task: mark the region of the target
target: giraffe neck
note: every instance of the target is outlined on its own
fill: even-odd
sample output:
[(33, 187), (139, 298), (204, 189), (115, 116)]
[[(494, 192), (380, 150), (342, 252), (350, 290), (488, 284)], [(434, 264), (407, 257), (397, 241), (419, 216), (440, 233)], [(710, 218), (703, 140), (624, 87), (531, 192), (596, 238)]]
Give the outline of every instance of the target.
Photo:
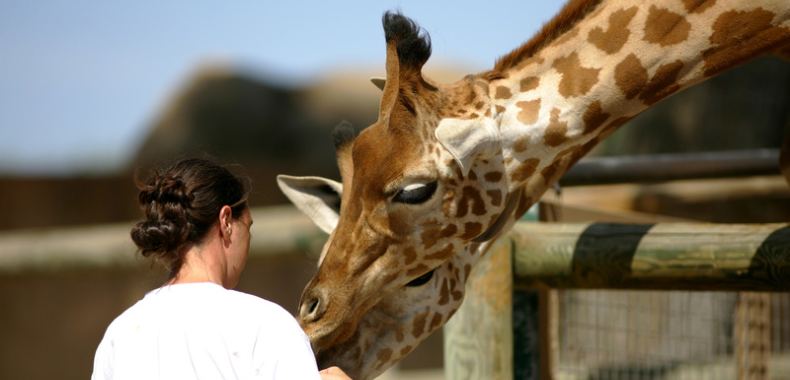
[[(625, 122), (666, 97), (752, 59), (790, 46), (790, 4), (785, 1), (755, 0), (682, 1), (648, 0), (641, 1), (611, 0), (598, 5), (591, 1), (574, 1), (567, 7), (578, 7), (575, 21), (570, 15), (572, 25), (559, 26), (554, 32), (558, 37), (542, 44), (543, 48), (531, 53), (523, 47), (500, 60), (494, 70), (485, 74), (492, 78), (489, 90), (502, 137), (505, 164), (511, 179), (511, 189), (526, 185), (526, 197), (538, 197), (581, 157)], [(544, 29), (538, 40), (551, 34)]]

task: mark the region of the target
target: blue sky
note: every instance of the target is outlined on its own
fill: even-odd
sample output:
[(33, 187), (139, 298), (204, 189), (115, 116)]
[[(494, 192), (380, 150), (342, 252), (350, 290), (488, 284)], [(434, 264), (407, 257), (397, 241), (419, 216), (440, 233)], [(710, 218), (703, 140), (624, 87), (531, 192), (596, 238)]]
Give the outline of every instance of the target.
[(374, 0), (339, 2), (327, 1), (191, 1), (181, 0), (118, 2), (77, 0), (71, 1), (20, 1), (0, 0), (0, 175), (64, 175), (104, 173), (124, 163), (138, 146), (161, 107), (196, 69), (207, 62), (222, 62), (247, 68), (286, 85), (302, 86), (340, 69), (383, 67), (384, 47), (381, 16), (385, 10), (399, 9), (422, 26), (432, 36), (433, 54), (430, 63), (448, 62), (477, 71), (490, 68), (495, 59), (523, 43), (562, 6), (562, 1), (531, 0), (513, 1), (486, 1)]

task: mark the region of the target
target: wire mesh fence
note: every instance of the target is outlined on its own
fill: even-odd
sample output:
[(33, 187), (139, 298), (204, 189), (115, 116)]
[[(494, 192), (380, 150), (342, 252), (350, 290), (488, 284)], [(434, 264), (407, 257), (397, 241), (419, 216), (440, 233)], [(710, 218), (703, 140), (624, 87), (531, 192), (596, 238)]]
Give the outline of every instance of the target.
[(620, 291), (574, 290), (570, 291), (555, 291), (557, 307), (555, 378), (566, 380), (651, 380), (790, 379), (790, 293), (756, 293), (677, 291)]

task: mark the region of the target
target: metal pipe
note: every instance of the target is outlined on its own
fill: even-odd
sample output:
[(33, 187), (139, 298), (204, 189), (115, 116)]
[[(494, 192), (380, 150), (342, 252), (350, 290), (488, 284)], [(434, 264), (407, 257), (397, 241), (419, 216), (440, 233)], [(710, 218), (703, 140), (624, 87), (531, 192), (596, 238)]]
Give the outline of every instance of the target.
[(718, 178), (764, 175), (779, 175), (779, 149), (759, 149), (758, 150), (713, 152), (682, 154), (667, 154), (614, 157), (595, 157), (582, 159), (559, 180), (560, 186), (577, 186), (622, 183), (650, 183), (689, 179)]

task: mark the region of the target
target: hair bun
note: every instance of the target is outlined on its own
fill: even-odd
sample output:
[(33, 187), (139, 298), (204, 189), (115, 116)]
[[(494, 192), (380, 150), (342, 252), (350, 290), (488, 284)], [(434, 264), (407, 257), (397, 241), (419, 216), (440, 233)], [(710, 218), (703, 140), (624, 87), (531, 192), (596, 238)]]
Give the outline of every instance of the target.
[(148, 256), (152, 254), (163, 254), (176, 248), (184, 242), (186, 238), (183, 229), (171, 222), (167, 221), (152, 222), (150, 221), (144, 221), (136, 224), (131, 231), (131, 237), (135, 244), (141, 249), (144, 256)]
[(164, 204), (173, 203), (178, 204), (186, 208), (191, 208), (192, 197), (188, 192), (186, 186), (182, 180), (175, 178), (165, 178), (157, 176), (144, 188), (140, 195), (141, 201), (145, 204), (153, 202)]

